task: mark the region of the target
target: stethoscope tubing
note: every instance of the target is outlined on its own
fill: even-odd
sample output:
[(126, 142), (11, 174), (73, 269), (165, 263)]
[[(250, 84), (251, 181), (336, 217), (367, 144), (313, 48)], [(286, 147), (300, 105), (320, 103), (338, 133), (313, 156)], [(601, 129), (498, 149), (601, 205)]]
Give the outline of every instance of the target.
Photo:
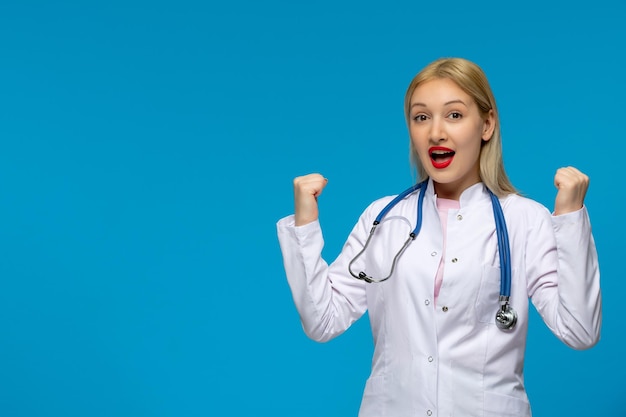
[(400, 201), (416, 191), (423, 188), (423, 191), (419, 194), (418, 198), (417, 211), (417, 220), (415, 228), (410, 235), (416, 237), (419, 233), (422, 223), (422, 215), (423, 201), (428, 180), (418, 183), (404, 191), (397, 196), (389, 203), (384, 207), (376, 218), (374, 222), (374, 226), (378, 225), (389, 211)]
[[(351, 261), (348, 266), (349, 273), (355, 278), (371, 283), (378, 283), (386, 281), (392, 276), (399, 258), (409, 245), (417, 236), (421, 229), (422, 223), (423, 201), (428, 181), (428, 179), (412, 186), (398, 195), (382, 209), (374, 221), (368, 237), (363, 247)], [(399, 202), (414, 192), (421, 189), (423, 191), (418, 195), (417, 212), (416, 228), (411, 232), (401, 248), (396, 254), (393, 259), (389, 274), (385, 277), (380, 279), (374, 279), (362, 271), (357, 275), (352, 272), (352, 265), (366, 250), (378, 226), (387, 213)]]
[[(363, 247), (351, 261), (348, 265), (348, 271), (355, 278), (371, 283), (379, 283), (387, 280), (393, 275), (398, 259), (410, 244), (418, 235), (422, 226), (423, 202), (429, 179), (427, 179), (412, 186), (398, 195), (382, 209), (374, 221), (368, 237)], [(365, 252), (378, 226), (386, 215), (397, 203), (418, 190), (422, 191), (418, 194), (416, 226), (393, 259), (389, 274), (380, 280), (367, 275), (363, 270), (358, 275), (352, 272), (352, 264)], [(511, 288), (511, 254), (507, 228), (502, 207), (498, 198), (492, 191), (487, 188), (491, 198), (495, 224), (500, 265), (500, 294), (499, 298), (500, 306), (496, 315), (496, 323), (502, 330), (511, 330), (517, 322), (517, 315), (509, 304)]]
[(500, 296), (504, 297), (508, 300), (510, 296), (511, 286), (511, 268), (510, 261), (511, 257), (510, 252), (510, 247), (506, 223), (498, 197), (489, 190), (492, 201), (492, 206), (494, 214), (494, 219), (496, 223), (496, 228), (498, 243), (499, 258), (501, 269), (501, 289)]

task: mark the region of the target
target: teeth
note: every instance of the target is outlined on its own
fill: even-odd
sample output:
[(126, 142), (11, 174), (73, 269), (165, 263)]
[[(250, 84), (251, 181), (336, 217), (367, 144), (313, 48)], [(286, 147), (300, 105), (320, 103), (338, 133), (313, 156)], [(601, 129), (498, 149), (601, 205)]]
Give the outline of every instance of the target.
[(454, 151), (448, 151), (434, 150), (436, 151), (432, 151), (431, 154), (433, 156), (442, 156), (453, 155), (454, 153)]

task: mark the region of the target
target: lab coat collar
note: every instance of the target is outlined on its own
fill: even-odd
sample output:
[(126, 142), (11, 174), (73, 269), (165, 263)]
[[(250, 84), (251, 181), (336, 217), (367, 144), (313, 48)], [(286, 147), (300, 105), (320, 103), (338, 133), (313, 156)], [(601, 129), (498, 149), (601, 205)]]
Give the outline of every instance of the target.
[[(460, 208), (486, 203), (490, 203), (491, 199), (486, 186), (481, 182), (473, 185), (462, 192), (459, 201)], [(434, 204), (436, 203), (436, 199), (437, 197), (434, 191), (434, 186), (432, 178), (429, 178), (425, 197)]]

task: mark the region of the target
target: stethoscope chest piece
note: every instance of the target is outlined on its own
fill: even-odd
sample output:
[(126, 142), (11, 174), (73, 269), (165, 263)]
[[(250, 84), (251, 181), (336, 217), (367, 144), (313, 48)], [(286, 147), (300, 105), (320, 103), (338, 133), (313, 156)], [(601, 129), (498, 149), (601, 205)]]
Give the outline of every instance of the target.
[(500, 307), (496, 313), (495, 322), (498, 328), (502, 330), (512, 330), (515, 326), (517, 322), (517, 314), (513, 308), (507, 303)]

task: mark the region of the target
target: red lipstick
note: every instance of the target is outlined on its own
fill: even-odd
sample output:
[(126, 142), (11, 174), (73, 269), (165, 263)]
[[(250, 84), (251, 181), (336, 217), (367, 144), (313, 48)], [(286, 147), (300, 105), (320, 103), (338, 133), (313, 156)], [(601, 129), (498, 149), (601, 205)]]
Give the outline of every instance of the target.
[(438, 146), (429, 148), (428, 152), (431, 159), (431, 162), (434, 168), (439, 169), (443, 169), (449, 166), (454, 158), (455, 152), (451, 149), (444, 147)]

